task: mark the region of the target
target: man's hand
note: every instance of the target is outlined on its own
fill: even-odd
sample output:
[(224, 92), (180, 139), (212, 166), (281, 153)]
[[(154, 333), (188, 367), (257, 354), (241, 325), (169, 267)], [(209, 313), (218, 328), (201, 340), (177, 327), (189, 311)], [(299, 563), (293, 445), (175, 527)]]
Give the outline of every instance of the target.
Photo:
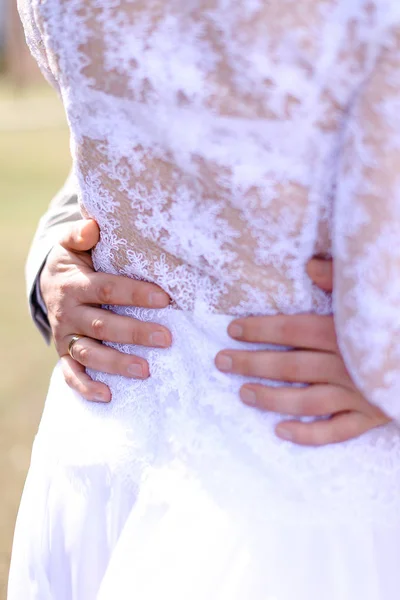
[[(128, 317), (120, 316), (101, 308), (101, 304), (128, 305), (151, 308), (163, 308), (169, 305), (170, 297), (155, 284), (137, 281), (124, 277), (95, 272), (89, 252), (99, 240), (99, 228), (93, 220), (83, 220), (71, 225), (63, 240), (50, 252), (40, 277), (41, 292), (48, 311), (48, 316), (58, 354), (62, 357), (62, 365), (65, 378), (69, 385), (88, 400), (108, 402), (111, 398), (110, 390), (104, 383), (92, 381), (85, 371), (85, 366), (103, 372), (120, 374), (128, 377), (144, 379), (149, 376), (148, 364), (143, 358), (125, 354), (101, 344), (101, 340), (163, 348), (171, 345), (172, 339), (169, 330), (159, 324), (145, 323)], [(73, 346), (74, 361), (68, 354), (68, 344), (74, 334), (84, 335)]]
[[(330, 417), (306, 423), (295, 419), (286, 420), (277, 426), (276, 433), (280, 437), (301, 445), (324, 445), (348, 440), (359, 436), (369, 430), (390, 422), (385, 414), (365, 399), (352, 382), (339, 350), (332, 316), (302, 315), (280, 316), (252, 317), (235, 320), (229, 325), (228, 332), (232, 338), (247, 342), (275, 344), (295, 348), (289, 352), (270, 351), (242, 351), (224, 350), (217, 355), (216, 364), (219, 369), (228, 372), (274, 380), (310, 384), (306, 387), (275, 387), (252, 384), (244, 384), (241, 389), (241, 399), (246, 404), (259, 409), (293, 416)], [(308, 274), (319, 287), (327, 291), (333, 290), (332, 262), (315, 259), (308, 264)]]

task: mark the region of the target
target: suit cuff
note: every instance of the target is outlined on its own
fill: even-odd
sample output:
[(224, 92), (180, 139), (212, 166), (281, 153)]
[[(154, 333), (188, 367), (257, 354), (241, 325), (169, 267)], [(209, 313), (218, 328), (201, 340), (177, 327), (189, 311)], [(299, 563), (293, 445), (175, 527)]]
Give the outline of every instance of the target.
[(47, 308), (43, 299), (40, 286), (40, 277), (43, 267), (42, 268), (39, 273), (35, 283), (35, 288), (34, 292), (35, 300), (39, 308), (45, 316), (47, 319), (48, 313)]
[(33, 319), (40, 332), (49, 346), (51, 339), (51, 329), (48, 317), (47, 308), (43, 299), (40, 288), (40, 276), (46, 261), (47, 256), (40, 269), (32, 287), (29, 299), (30, 311)]

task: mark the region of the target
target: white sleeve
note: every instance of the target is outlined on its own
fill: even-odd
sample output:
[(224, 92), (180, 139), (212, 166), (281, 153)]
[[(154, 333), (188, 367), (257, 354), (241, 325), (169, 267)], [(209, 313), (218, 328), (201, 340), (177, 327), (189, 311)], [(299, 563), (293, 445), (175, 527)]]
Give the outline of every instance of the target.
[(349, 371), (355, 383), (369, 401), (377, 405), (389, 416), (400, 422), (400, 28), (392, 27), (386, 34), (374, 70), (355, 103), (350, 118), (343, 145), (343, 158), (338, 178), (337, 194), (335, 202), (334, 253), (336, 259), (334, 304), (338, 341)]
[(59, 94), (59, 86), (55, 74), (55, 70), (51, 65), (44, 41), (44, 33), (41, 27), (40, 20), (36, 19), (35, 3), (30, 0), (17, 0), (17, 5), (24, 31), (27, 44), (32, 55), (37, 62), (44, 76)]

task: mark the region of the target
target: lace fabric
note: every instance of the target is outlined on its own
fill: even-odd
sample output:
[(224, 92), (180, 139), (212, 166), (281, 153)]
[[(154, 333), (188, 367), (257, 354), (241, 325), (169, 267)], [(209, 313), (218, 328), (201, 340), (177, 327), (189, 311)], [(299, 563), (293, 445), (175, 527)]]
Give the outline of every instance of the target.
[(344, 139), (344, 150), (338, 178), (338, 192), (335, 204), (335, 255), (337, 259), (335, 311), (340, 344), (348, 367), (357, 385), (371, 401), (384, 408), (387, 413), (399, 420), (400, 414), (400, 281), (399, 277), (400, 257), (400, 30), (398, 26), (387, 31), (374, 69), (354, 103)]
[(20, 0), (19, 5), (29, 45), (45, 74), (60, 91), (71, 127), (71, 145), (83, 212), (99, 221), (102, 236), (93, 256), (98, 269), (156, 282), (169, 292), (178, 308), (191, 311), (199, 301), (211, 312), (235, 315), (331, 311), (330, 298), (312, 287), (305, 274), (305, 263), (315, 251), (337, 256), (335, 308), (339, 340), (351, 374), (368, 397), (397, 419), (400, 378), (398, 244), (400, 230), (399, 167), (400, 122), (399, 11), (397, 0), (285, 0), (265, 2), (258, 0), (175, 0), (171, 2), (127, 0)]
[[(102, 236), (93, 256), (97, 269), (154, 281), (170, 293), (175, 305), (157, 312), (135, 307), (105, 307), (119, 314), (169, 327), (174, 343), (166, 350), (115, 344), (117, 350), (142, 356), (149, 362), (151, 376), (145, 382), (91, 371), (90, 375), (111, 387), (112, 403), (90, 404), (68, 387), (58, 365), (53, 374), (17, 525), (10, 579), (10, 600), (31, 597), (80, 599), (138, 598), (291, 600), (334, 599), (392, 600), (398, 598), (400, 439), (398, 423), (391, 423), (345, 443), (317, 448), (301, 447), (277, 438), (273, 428), (285, 416), (255, 410), (239, 402), (239, 389), (246, 379), (217, 371), (214, 356), (225, 347), (263, 349), (231, 340), (225, 331), (233, 315), (311, 312), (335, 313), (338, 337), (350, 372), (366, 396), (399, 419), (397, 396), (400, 383), (398, 329), (399, 323), (400, 143), (400, 2), (390, 0), (18, 0), (29, 44), (41, 67), (62, 95), (70, 126), (74, 167), (83, 211), (98, 220)], [(305, 273), (306, 260), (314, 253), (333, 254), (336, 260), (334, 300), (312, 286)]]

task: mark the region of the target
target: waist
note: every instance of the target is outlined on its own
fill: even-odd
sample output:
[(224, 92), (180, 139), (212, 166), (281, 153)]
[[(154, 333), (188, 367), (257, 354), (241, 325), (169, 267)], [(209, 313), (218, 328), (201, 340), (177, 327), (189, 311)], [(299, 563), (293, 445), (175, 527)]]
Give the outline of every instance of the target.
[[(150, 379), (140, 381), (93, 372), (89, 375), (104, 382), (111, 387), (113, 398), (110, 406), (111, 412), (130, 414), (134, 415), (152, 405), (153, 415), (162, 415), (163, 422), (171, 421), (170, 416), (174, 414), (179, 422), (194, 423), (196, 429), (201, 429), (201, 425), (217, 427), (227, 442), (231, 434), (236, 446), (240, 438), (263, 456), (269, 442), (275, 448), (285, 448), (293, 446), (275, 437), (275, 426), (289, 415), (257, 410), (242, 403), (239, 396), (241, 385), (252, 382), (276, 388), (289, 383), (219, 372), (215, 365), (215, 356), (223, 349), (254, 351), (271, 350), (284, 352), (291, 349), (280, 346), (246, 343), (234, 340), (227, 334), (227, 327), (234, 317), (227, 315), (210, 313), (204, 306), (198, 304), (195, 310), (190, 312), (171, 308), (155, 311), (138, 308), (114, 307), (115, 312), (146, 321), (158, 322), (171, 330), (173, 341), (170, 349), (154, 349), (141, 346), (108, 344), (126, 353), (139, 355), (148, 361), (150, 369)], [(388, 437), (399, 437), (400, 430), (396, 426), (375, 430), (357, 440), (351, 440), (341, 446), (368, 445), (381, 438), (387, 439), (387, 431), (391, 430)], [(297, 449), (306, 456), (311, 448)], [(316, 455), (316, 451), (312, 449), (311, 454)], [(313, 418), (304, 418), (307, 422)]]
[(140, 354), (149, 361), (151, 375), (147, 381), (139, 381), (98, 373), (90, 373), (95, 378), (104, 381), (111, 389), (113, 398), (109, 405), (89, 403), (72, 392), (65, 383), (59, 369), (54, 375), (40, 433), (41, 445), (55, 453), (63, 454), (69, 464), (107, 464), (112, 471), (121, 470), (123, 475), (136, 480), (143, 471), (144, 465), (167, 467), (176, 464), (209, 479), (210, 486), (236, 489), (247, 485), (253, 496), (258, 497), (264, 487), (277, 486), (284, 497), (298, 494), (300, 498), (321, 497), (321, 506), (326, 496), (351, 497), (355, 506), (371, 491), (371, 507), (375, 502), (376, 494), (392, 498), (393, 487), (400, 488), (400, 443), (399, 430), (392, 425), (371, 431), (360, 438), (341, 444), (317, 448), (295, 446), (276, 437), (274, 428), (283, 416), (253, 409), (242, 404), (239, 398), (239, 388), (247, 378), (220, 373), (214, 366), (215, 353), (225, 347), (259, 349), (267, 346), (244, 344), (231, 340), (225, 330), (231, 319), (228, 315), (210, 315), (199, 306), (196, 311), (189, 313), (172, 309), (157, 311), (117, 308), (118, 312), (145, 320), (157, 321), (169, 328), (173, 337), (172, 348), (165, 350), (128, 346), (118, 347), (124, 352)]
[[(289, 348), (267, 344), (241, 342), (230, 337), (227, 332), (228, 325), (235, 318), (231, 315), (210, 312), (202, 303), (197, 303), (193, 311), (185, 311), (171, 307), (160, 310), (151, 310), (133, 307), (109, 307), (113, 312), (142, 321), (158, 323), (168, 328), (172, 335), (172, 346), (167, 349), (152, 348), (134, 345), (106, 344), (125, 353), (140, 356), (148, 361), (150, 368), (150, 377), (147, 383), (156, 387), (158, 395), (163, 396), (163, 390), (174, 383), (182, 390), (185, 382), (190, 385), (191, 395), (209, 390), (215, 395), (224, 392), (236, 394), (245, 381), (267, 382), (258, 378), (252, 378), (221, 372), (216, 368), (214, 363), (217, 353), (225, 349), (253, 351), (267, 350), (284, 351)], [(125, 378), (125, 386), (141, 386), (147, 382), (134, 382)], [(110, 381), (124, 379), (119, 377), (111, 377)], [(281, 385), (277, 382), (269, 381), (269, 385)], [(92, 373), (93, 377), (99, 377), (97, 373)]]

